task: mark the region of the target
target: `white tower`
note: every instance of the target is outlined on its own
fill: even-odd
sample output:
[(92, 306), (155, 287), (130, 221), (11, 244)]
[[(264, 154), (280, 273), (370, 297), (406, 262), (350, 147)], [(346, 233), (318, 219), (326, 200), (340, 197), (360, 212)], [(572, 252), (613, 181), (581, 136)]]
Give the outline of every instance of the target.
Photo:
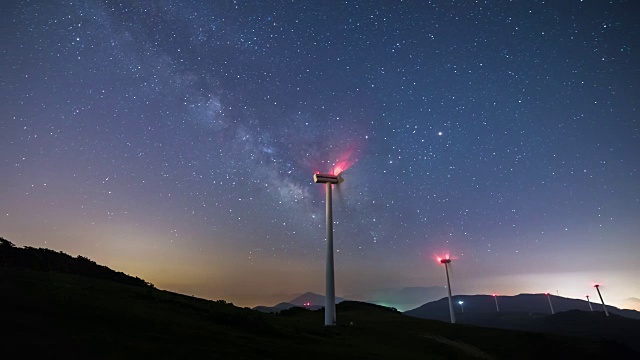
[(339, 175), (327, 174), (314, 174), (314, 183), (326, 183), (326, 237), (327, 243), (326, 266), (325, 299), (325, 326), (336, 326), (335, 299), (335, 286), (334, 263), (333, 236), (332, 203), (332, 185), (341, 183), (343, 180)]
[(456, 320), (453, 306), (451, 289), (449, 276), (448, 269), (448, 264), (452, 263), (451, 262), (451, 259), (447, 258), (445, 259), (440, 259), (440, 263), (444, 264), (445, 266), (446, 278), (447, 280), (448, 298), (450, 314), (450, 319), (452, 324), (455, 324)]

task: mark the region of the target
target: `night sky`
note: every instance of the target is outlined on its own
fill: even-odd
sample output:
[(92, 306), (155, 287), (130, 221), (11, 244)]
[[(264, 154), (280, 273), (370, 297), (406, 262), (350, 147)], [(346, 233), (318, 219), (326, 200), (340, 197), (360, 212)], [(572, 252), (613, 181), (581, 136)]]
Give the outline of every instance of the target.
[(604, 299), (615, 306), (630, 297), (640, 297), (640, 5), (635, 1), (247, 1), (19, 1), (1, 2), (0, 235), (19, 245), (45, 247), (87, 257), (115, 269), (144, 278), (160, 288), (250, 306), (288, 300), (287, 295), (309, 291), (324, 293), (325, 223), (324, 186), (313, 183), (312, 174), (342, 167), (345, 181), (334, 201), (337, 296), (347, 296), (377, 289), (445, 285), (444, 270), (435, 258), (449, 252), (453, 258), (452, 287), (454, 294), (544, 292), (570, 297), (597, 296), (591, 284), (601, 282)]

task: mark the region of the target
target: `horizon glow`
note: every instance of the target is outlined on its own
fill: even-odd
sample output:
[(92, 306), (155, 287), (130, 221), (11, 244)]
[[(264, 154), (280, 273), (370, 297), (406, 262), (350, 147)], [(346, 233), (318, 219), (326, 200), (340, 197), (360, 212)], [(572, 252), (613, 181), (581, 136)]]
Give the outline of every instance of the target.
[(4, 42), (0, 132), (0, 235), (20, 246), (44, 247), (89, 258), (110, 268), (143, 278), (161, 288), (212, 299), (224, 299), (240, 305), (269, 305), (308, 291), (320, 293), (324, 287), (324, 189), (314, 186), (309, 175), (318, 170), (348, 176), (334, 205), (337, 294), (365, 299), (391, 288), (445, 286), (441, 266), (432, 262), (455, 254), (450, 271), (456, 294), (545, 292), (581, 299), (597, 279), (611, 304), (632, 304), (640, 295), (638, 262), (640, 225), (640, 134), (637, 100), (640, 96), (640, 26), (633, 3), (578, 2), (567, 4), (517, 1), (504, 4), (354, 3), (232, 3), (221, 1), (193, 1), (179, 5), (149, 0), (58, 2), (11, 2), (2, 13)]

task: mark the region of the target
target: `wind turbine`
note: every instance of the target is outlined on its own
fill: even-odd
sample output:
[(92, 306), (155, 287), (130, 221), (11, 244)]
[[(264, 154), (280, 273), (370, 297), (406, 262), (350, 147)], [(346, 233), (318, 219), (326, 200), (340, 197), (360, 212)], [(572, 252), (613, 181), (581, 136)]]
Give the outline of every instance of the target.
[(325, 296), (325, 326), (332, 326), (336, 325), (335, 303), (335, 286), (334, 263), (333, 236), (332, 201), (332, 185), (338, 185), (345, 180), (340, 175), (315, 173), (313, 177), (315, 183), (322, 183), (326, 184), (326, 238), (327, 242)]
[(497, 312), (501, 311), (499, 309), (498, 303), (497, 296), (496, 294), (493, 294), (494, 300), (495, 300), (496, 310)]
[(586, 295), (587, 301), (588, 299), (588, 304), (591, 312), (593, 312), (593, 309), (591, 304), (589, 295)]
[(452, 324), (455, 324), (456, 321), (455, 314), (453, 306), (451, 289), (448, 268), (448, 264), (450, 264), (451, 260), (448, 255), (443, 259), (438, 258), (439, 262), (445, 265), (445, 269), (447, 281), (448, 296), (448, 300), (450, 313), (450, 319)]
[(550, 296), (551, 295), (548, 292), (544, 294), (546, 294), (550, 307), (552, 316), (554, 313), (554, 311)]
[(599, 289), (600, 285), (601, 284), (595, 284), (594, 286), (596, 289), (600, 298), (604, 311), (606, 316), (609, 316), (609, 314), (608, 312), (605, 304)]
[(464, 313), (464, 306), (463, 308), (464, 301), (461, 300), (459, 301), (458, 302), (461, 307), (461, 313)]

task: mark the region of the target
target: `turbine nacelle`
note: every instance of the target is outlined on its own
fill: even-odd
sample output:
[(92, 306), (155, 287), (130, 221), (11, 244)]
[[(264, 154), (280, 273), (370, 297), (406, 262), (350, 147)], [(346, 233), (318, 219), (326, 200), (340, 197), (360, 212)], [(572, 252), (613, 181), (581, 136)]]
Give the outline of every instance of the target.
[(345, 180), (338, 174), (339, 175), (328, 174), (324, 174), (316, 173), (313, 178), (315, 183), (322, 183), (339, 184), (343, 182)]

